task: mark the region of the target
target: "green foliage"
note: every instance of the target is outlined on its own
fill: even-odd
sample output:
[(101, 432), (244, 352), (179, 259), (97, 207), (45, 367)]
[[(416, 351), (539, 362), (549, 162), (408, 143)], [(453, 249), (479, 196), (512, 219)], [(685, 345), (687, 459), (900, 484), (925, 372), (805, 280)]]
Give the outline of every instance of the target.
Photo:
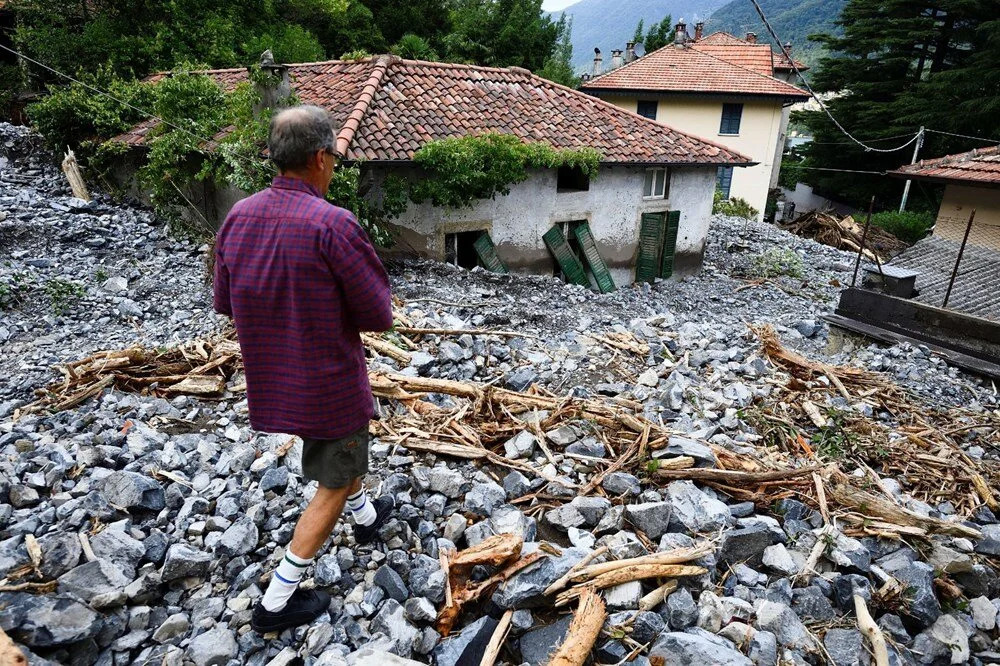
[(400, 40), (389, 50), (394, 54), (406, 59), (423, 60), (433, 61), (437, 59), (437, 55), (427, 40), (415, 34), (410, 33), (402, 36)]
[(108, 279), (109, 277), (107, 270), (102, 267), (97, 269), (94, 274), (94, 278), (97, 283), (102, 283)]
[(31, 275), (24, 272), (16, 272), (0, 280), (0, 311), (11, 310), (21, 307), (26, 301), (27, 295), (31, 290), (33, 282)]
[(22, 89), (23, 85), (21, 69), (17, 65), (5, 63), (0, 63), (0, 117), (5, 117), (9, 115), (11, 110), (11, 104), (15, 100), (17, 92)]
[(66, 313), (75, 302), (85, 294), (85, 289), (81, 285), (65, 280), (57, 278), (53, 278), (46, 281), (43, 287), (43, 291), (49, 300), (51, 306), (55, 314), (60, 316)]
[(640, 19), (634, 33), (633, 38), (637, 45), (642, 45), (645, 53), (649, 53), (662, 47), (672, 42), (674, 37), (674, 27), (671, 15), (667, 14), (658, 22), (652, 23), (643, 35), (644, 20)]
[(714, 192), (713, 205), (713, 214), (718, 214), (750, 220), (756, 220), (759, 215), (759, 211), (753, 207), (744, 199), (737, 197), (725, 199), (720, 189)]
[(326, 197), (332, 203), (352, 211), (373, 242), (381, 247), (389, 247), (395, 242), (386, 224), (406, 210), (408, 204), (407, 187), (405, 181), (395, 176), (389, 175), (383, 182), (377, 197), (371, 191), (371, 183), (363, 172), (362, 165), (356, 164), (349, 166), (341, 166), (336, 170)]
[(804, 270), (804, 264), (802, 259), (795, 251), (785, 248), (772, 248), (755, 257), (752, 262), (751, 271), (755, 277), (766, 278), (785, 276), (796, 278), (802, 277)]
[(241, 45), (241, 50), (248, 55), (261, 54), (266, 50), (271, 50), (276, 63), (293, 63), (310, 62), (321, 60), (325, 57), (325, 50), (317, 37), (301, 26), (291, 24), (278, 27), (272, 32), (254, 36)]
[(557, 26), (560, 36), (554, 47), (552, 54), (545, 62), (542, 68), (537, 71), (537, 75), (563, 85), (574, 88), (579, 85), (580, 79), (575, 74), (572, 63), (573, 47), (571, 40), (572, 21), (567, 19), (564, 13), (557, 22)]
[(872, 224), (886, 230), (902, 240), (913, 243), (925, 237), (934, 223), (934, 217), (931, 213), (925, 212), (905, 211), (901, 212), (895, 211), (884, 211), (872, 214)]
[(356, 50), (349, 51), (342, 54), (339, 59), (345, 61), (359, 61), (373, 56), (371, 53), (363, 49), (354, 49)]
[(454, 0), (451, 15), (453, 30), (442, 38), (443, 50), (448, 60), (501, 67), (518, 66), (534, 71), (540, 69), (551, 55), (560, 36), (558, 26), (541, 9), (542, 0)]
[(455, 208), (470, 206), (476, 199), (494, 198), (497, 194), (506, 195), (510, 190), (510, 185), (525, 181), (531, 168), (557, 168), (563, 166), (579, 168), (591, 178), (596, 177), (600, 158), (599, 153), (593, 149), (557, 150), (543, 143), (524, 143), (516, 136), (490, 133), (481, 135), (451, 138), (429, 142), (415, 154), (414, 159), (429, 176), (413, 184), (410, 191), (411, 198), (418, 203), (429, 199), (434, 205)]

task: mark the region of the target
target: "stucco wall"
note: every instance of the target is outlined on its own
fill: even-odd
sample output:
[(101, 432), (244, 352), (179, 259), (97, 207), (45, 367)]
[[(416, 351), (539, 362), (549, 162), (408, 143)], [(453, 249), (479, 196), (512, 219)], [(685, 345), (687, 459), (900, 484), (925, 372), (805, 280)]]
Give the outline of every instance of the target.
[(1000, 250), (1000, 189), (971, 187), (949, 184), (945, 188), (933, 235), (960, 242), (964, 236), (971, 211), (976, 208), (976, 215), (969, 238), (970, 244), (988, 247)]
[[(784, 113), (781, 100), (702, 99), (686, 97), (659, 97), (657, 108), (657, 121), (677, 129), (721, 144), (740, 152), (759, 164), (750, 168), (734, 168), (730, 196), (743, 198), (760, 211), (762, 217), (771, 183), (776, 182), (780, 159), (779, 140), (783, 143), (782, 128)], [(723, 102), (742, 103), (744, 106), (739, 135), (724, 135), (719, 133)], [(605, 100), (635, 113), (639, 97), (610, 95)]]
[[(556, 223), (580, 220), (588, 220), (600, 252), (618, 286), (633, 282), (641, 213), (680, 210), (681, 216), (676, 252), (679, 273), (690, 273), (699, 267), (710, 218), (715, 177), (715, 169), (685, 167), (672, 170), (668, 199), (643, 200), (645, 170), (637, 167), (602, 168), (586, 192), (557, 192), (555, 170), (536, 170), (527, 181), (513, 186), (509, 195), (478, 202), (469, 208), (455, 210), (439, 209), (427, 203), (413, 204), (394, 222), (400, 239), (398, 250), (410, 250), (427, 257), (443, 260), (445, 234), (480, 229), (489, 230), (500, 256), (512, 271), (542, 273), (554, 270), (554, 263), (541, 237)], [(376, 173), (376, 184), (385, 174)]]

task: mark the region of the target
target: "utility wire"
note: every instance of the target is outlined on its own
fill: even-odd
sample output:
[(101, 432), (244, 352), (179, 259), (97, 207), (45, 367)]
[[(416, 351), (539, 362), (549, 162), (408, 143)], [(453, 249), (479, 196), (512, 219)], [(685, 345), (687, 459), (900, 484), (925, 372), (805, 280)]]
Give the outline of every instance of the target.
[(837, 172), (871, 174), (880, 175), (884, 176), (887, 172), (881, 171), (857, 170), (831, 168), (815, 167), (801, 166), (793, 164), (783, 164), (781, 169), (798, 169), (813, 170)]
[(883, 149), (870, 146), (853, 136), (832, 114), (824, 103), (814, 91), (799, 69), (791, 55), (785, 48), (783, 43), (774, 30), (759, 4), (758, 0), (750, 0), (771, 36), (782, 52), (789, 61), (791, 66), (802, 82), (808, 92), (838, 129), (853, 142), (870, 152), (891, 153), (899, 151), (911, 145), (920, 139), (921, 133), (917, 132), (909, 141), (895, 148)]
[(951, 132), (929, 129), (925, 129), (925, 131), (945, 135), (976, 140), (987, 143), (1000, 144), (1000, 141), (983, 137), (979, 137)]

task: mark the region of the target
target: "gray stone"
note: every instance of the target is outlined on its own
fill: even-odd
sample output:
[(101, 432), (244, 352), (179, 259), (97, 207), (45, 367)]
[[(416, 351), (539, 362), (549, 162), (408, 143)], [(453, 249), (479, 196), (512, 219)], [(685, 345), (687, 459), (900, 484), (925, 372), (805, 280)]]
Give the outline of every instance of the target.
[(317, 560), (314, 572), (314, 579), (317, 586), (322, 587), (329, 587), (339, 582), (343, 576), (337, 554), (327, 554), (322, 556)]
[(688, 456), (694, 458), (696, 467), (716, 467), (716, 459), (710, 447), (705, 444), (695, 440), (679, 436), (671, 436), (666, 447), (660, 449), (654, 453), (654, 458), (665, 457)]
[(0, 592), (0, 627), (15, 640), (32, 648), (46, 648), (77, 643), (94, 637), (103, 629), (104, 622), (103, 617), (85, 605), (66, 596), (49, 595), (41, 596), (18, 592), (12, 593)]
[(475, 483), (466, 495), (464, 505), (466, 510), (478, 516), (489, 517), (495, 509), (506, 502), (506, 493), (502, 487), (495, 483)]
[(152, 639), (160, 643), (164, 643), (183, 635), (187, 632), (190, 627), (190, 622), (187, 615), (183, 613), (175, 613), (165, 619), (153, 634)]
[(238, 646), (232, 631), (220, 624), (211, 629), (193, 638), (188, 645), (185, 656), (196, 666), (224, 666), (238, 654)]
[[(40, 570), (45, 579), (56, 579), (77, 566), (82, 555), (82, 547), (79, 537), (72, 533), (49, 533), (37, 540), (42, 553)], [(117, 561), (106, 552), (98, 553), (97, 541), (100, 536), (110, 530), (105, 530), (90, 540), (92, 547), (98, 557)], [(131, 563), (135, 566), (144, 551)], [(5, 574), (0, 565), (0, 577)], [(27, 560), (26, 551), (22, 562)]]
[(976, 628), (988, 632), (993, 630), (997, 625), (998, 608), (986, 596), (980, 596), (969, 601), (969, 611), (971, 614)]
[(601, 483), (603, 489), (610, 494), (615, 496), (624, 495), (637, 496), (642, 492), (642, 488), (638, 478), (631, 474), (624, 472), (612, 472), (604, 477)]
[(849, 568), (853, 568), (865, 573), (871, 571), (871, 554), (861, 541), (844, 535), (838, 532), (835, 537), (834, 547), (828, 550), (826, 557), (839, 566)]
[(964, 625), (954, 616), (949, 614), (940, 616), (926, 633), (946, 647), (950, 653), (951, 664), (964, 664), (969, 661), (970, 653), (969, 640)]
[(671, 628), (678, 631), (684, 630), (695, 625), (699, 616), (699, 607), (694, 601), (690, 591), (685, 587), (680, 587), (666, 598), (666, 608), (667, 620)]
[(117, 605), (122, 605), (125, 601), (124, 589), (131, 581), (120, 568), (108, 560), (98, 559), (77, 566), (58, 579), (59, 591), (72, 594), (91, 604), (94, 608), (102, 608)]
[(536, 437), (531, 433), (527, 431), (522, 431), (509, 439), (504, 443), (505, 457), (511, 459), (530, 458), (535, 448), (537, 441)]
[(730, 526), (735, 522), (726, 504), (710, 496), (696, 487), (693, 482), (684, 480), (670, 483), (667, 488), (667, 497), (671, 506), (672, 518), (684, 526), (687, 531), (698, 533), (717, 531), (722, 528)]
[(458, 363), (466, 359), (465, 350), (455, 342), (448, 340), (441, 342), (438, 348), (438, 352), (442, 359), (449, 362)]
[(775, 635), (768, 631), (758, 630), (753, 633), (747, 649), (747, 654), (755, 666), (777, 666), (778, 662), (778, 654), (777, 639)]
[(701, 632), (690, 633), (682, 632), (668, 632), (662, 634), (649, 651), (650, 662), (658, 659), (667, 664), (682, 664), (686, 666), (752, 666), (752, 662), (737, 650), (729, 641)]
[(502, 483), (508, 500), (516, 499), (530, 492), (531, 488), (530, 481), (525, 475), (515, 469), (505, 476)]
[(448, 518), (443, 527), (443, 534), (445, 538), (454, 543), (457, 543), (464, 533), (467, 527), (468, 522), (465, 516), (459, 513), (454, 513)]
[(396, 600), (391, 598), (386, 600), (371, 622), (371, 629), (382, 633), (388, 638), (391, 646), (388, 651), (399, 656), (408, 658), (412, 653), (412, 649), (421, 633), (419, 629), (413, 626), (406, 618), (403, 606)]
[(434, 605), (426, 597), (413, 597), (406, 600), (404, 604), (404, 609), (408, 618), (413, 622), (418, 623), (428, 623), (432, 622), (436, 619), (437, 613)]
[(523, 634), (518, 643), (522, 661), (532, 665), (548, 663), (550, 655), (564, 640), (573, 616), (567, 614), (552, 624), (534, 629)]
[(264, 492), (272, 490), (282, 490), (288, 485), (289, 479), (289, 469), (285, 466), (279, 466), (270, 468), (264, 472), (259, 483), (259, 491)]
[(603, 590), (604, 596), (608, 610), (614, 611), (623, 610), (632, 610), (637, 609), (640, 600), (642, 596), (642, 585), (640, 581), (632, 581), (610, 587)]
[(213, 559), (212, 555), (182, 543), (175, 543), (168, 548), (160, 575), (162, 582), (168, 582), (179, 578), (194, 577), (205, 578)]
[(640, 504), (626, 505), (626, 515), (631, 523), (638, 529), (645, 533), (648, 538), (655, 541), (668, 532), (671, 515), (671, 502), (647, 502)]
[(215, 547), (217, 553), (227, 557), (234, 557), (247, 554), (255, 550), (259, 539), (259, 530), (251, 517), (244, 515), (239, 518), (223, 532)]
[(566, 452), (572, 454), (590, 457), (603, 458), (607, 455), (607, 450), (604, 444), (593, 437), (586, 437), (584, 439), (574, 442), (566, 447)]
[(432, 602), (439, 603), (444, 597), (444, 575), (438, 560), (431, 558), (424, 554), (419, 554), (412, 560), (409, 575), (409, 586), (415, 595), (428, 597)]
[(424, 662), (419, 662), (384, 651), (376, 645), (371, 644), (362, 647), (348, 655), (343, 661), (324, 663), (322, 657), (314, 665), (316, 666), (424, 666)]
[(138, 473), (126, 471), (116, 471), (105, 478), (102, 488), (104, 495), (111, 504), (128, 509), (135, 509), (153, 511), (159, 511), (165, 507), (165, 497), (163, 489), (157, 481)]
[(762, 556), (765, 549), (773, 543), (773, 536), (770, 529), (766, 525), (758, 524), (752, 526), (733, 530), (726, 532), (723, 538), (722, 544), (717, 554), (717, 559), (720, 564), (727, 564), (734, 565), (744, 561), (754, 568), (762, 563)]
[(792, 575), (797, 573), (799, 568), (784, 545), (779, 543), (768, 547), (763, 550), (762, 561), (763, 565), (776, 572), (785, 575)]
[(571, 527), (579, 527), (586, 524), (586, 519), (578, 509), (570, 503), (561, 505), (545, 513), (545, 518), (548, 523), (564, 531), (568, 530)]
[(792, 607), (796, 614), (804, 620), (810, 620), (818, 622), (832, 620), (836, 614), (830, 602), (820, 589), (816, 585), (793, 590), (793, 600)]
[(868, 660), (862, 661), (862, 655), (864, 654), (862, 636), (860, 632), (854, 629), (834, 629), (828, 629), (824, 637), (824, 646), (832, 661), (834, 666), (863, 666)]
[(622, 530), (624, 525), (625, 508), (620, 505), (613, 505), (605, 513), (598, 522), (592, 532), (597, 536), (602, 536), (607, 534), (616, 533)]
[[(546, 588), (563, 575), (586, 555), (587, 551), (572, 547), (563, 549), (561, 556), (550, 555), (542, 558), (535, 563), (516, 573), (503, 583), (494, 595), (493, 601), (503, 609), (531, 607), (545, 600), (542, 594)], [(523, 552), (530, 552), (526, 548)]]
[(792, 609), (781, 603), (770, 601), (764, 601), (757, 610), (757, 619), (756, 626), (761, 629), (772, 632), (782, 646), (801, 651), (812, 651), (816, 647), (812, 637), (805, 626)]
[(900, 610), (904, 614), (914, 619), (923, 627), (929, 626), (935, 622), (941, 614), (941, 607), (933, 588), (934, 572), (933, 568), (922, 562), (914, 562), (893, 573), (895, 578), (903, 584), (904, 594), (906, 602)]
[(450, 498), (457, 498), (462, 496), (466, 478), (460, 471), (450, 468), (444, 465), (438, 465), (431, 469), (428, 475), (428, 480), (430, 485), (430, 489), (434, 492), (438, 492)]
[(399, 602), (405, 602), (409, 596), (409, 592), (401, 576), (393, 569), (387, 565), (382, 565), (376, 572), (374, 576), (373, 582), (384, 590), (387, 596)]
[(40, 499), (38, 491), (34, 488), (19, 484), (13, 484), (9, 490), (8, 501), (15, 509), (26, 508), (32, 506), (38, 503)]
[(504, 379), (506, 387), (515, 391), (524, 391), (538, 379), (538, 375), (530, 366), (523, 366), (507, 374)]
[[(146, 549), (143, 543), (133, 538), (120, 529), (108, 528), (90, 538), (90, 544), (94, 553), (98, 558), (108, 560), (128, 570), (131, 574), (145, 555)], [(77, 543), (77, 547), (67, 544), (75, 552), (79, 552), (79, 538), (72, 538)]]
[(436, 666), (456, 666), (460, 663), (467, 664), (478, 663), (499, 621), (487, 615), (480, 618), (469, 624), (458, 633), (452, 635), (442, 641), (432, 652)]
[(611, 508), (611, 503), (607, 498), (595, 496), (581, 496), (573, 499), (569, 504), (574, 508), (583, 516), (586, 526), (592, 527), (598, 524)]
[(1000, 523), (981, 525), (982, 537), (975, 545), (975, 552), (996, 557), (1000, 557)]

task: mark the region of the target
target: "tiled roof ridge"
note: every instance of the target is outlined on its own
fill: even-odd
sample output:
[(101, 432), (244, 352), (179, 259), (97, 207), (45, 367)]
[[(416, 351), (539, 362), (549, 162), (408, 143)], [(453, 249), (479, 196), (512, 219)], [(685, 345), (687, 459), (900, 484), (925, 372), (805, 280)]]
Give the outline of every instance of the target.
[(348, 149), (362, 121), (370, 106), (376, 92), (380, 88), (386, 72), (391, 64), (399, 60), (398, 56), (382, 55), (373, 59), (374, 67), (368, 79), (363, 85), (357, 101), (337, 135), (335, 145), (335, 152), (340, 159), (346, 157)]

